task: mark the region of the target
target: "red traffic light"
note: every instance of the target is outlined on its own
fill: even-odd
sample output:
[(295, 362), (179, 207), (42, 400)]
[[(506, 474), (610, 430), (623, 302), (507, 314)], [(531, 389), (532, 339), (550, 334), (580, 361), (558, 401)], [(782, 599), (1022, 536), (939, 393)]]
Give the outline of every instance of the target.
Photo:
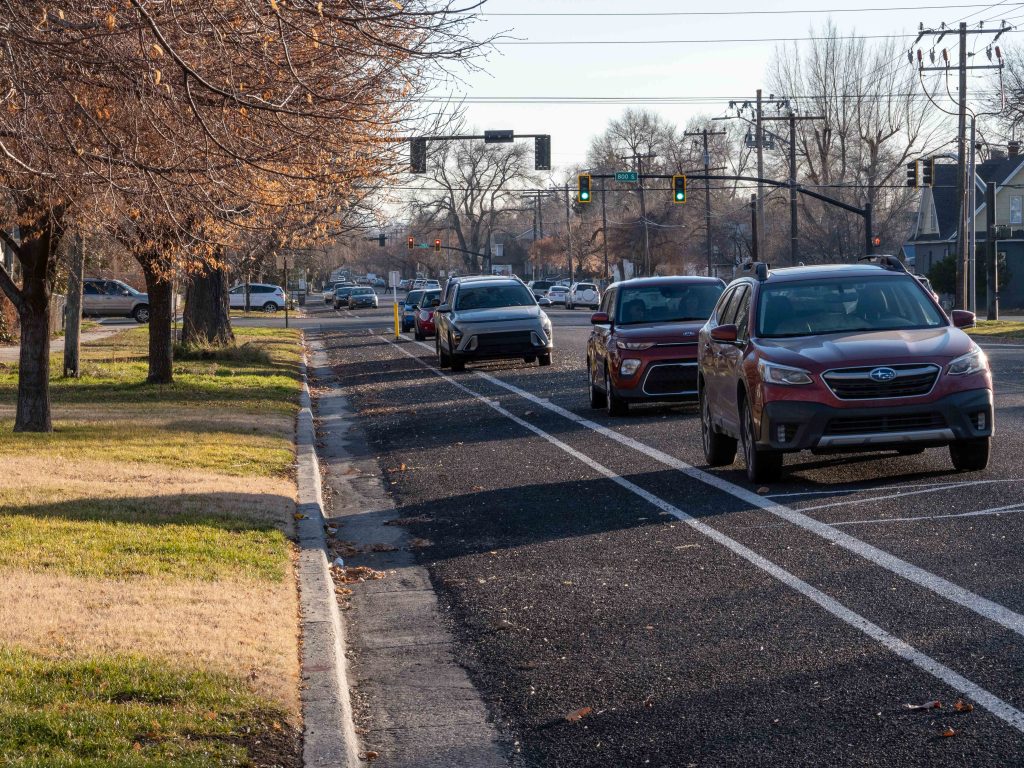
[(872, 241), (873, 245), (877, 247), (881, 245), (881, 239), (879, 236), (875, 236)]
[(415, 245), (415, 241), (413, 236), (409, 236), (407, 240), (407, 246), (409, 250), (414, 249)]
[(434, 248), (435, 252), (440, 252), (441, 248), (441, 240), (439, 239), (435, 239), (434, 242)]

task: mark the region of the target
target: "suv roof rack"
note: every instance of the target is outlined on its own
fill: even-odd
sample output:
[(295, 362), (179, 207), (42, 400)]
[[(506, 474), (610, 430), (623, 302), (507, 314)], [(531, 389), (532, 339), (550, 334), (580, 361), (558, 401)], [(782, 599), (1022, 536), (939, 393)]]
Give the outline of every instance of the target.
[(860, 262), (873, 262), (884, 269), (892, 271), (907, 273), (908, 272), (904, 264), (897, 256), (891, 255), (869, 255), (861, 256), (858, 260)]
[(759, 261), (752, 261), (744, 264), (742, 267), (744, 271), (753, 271), (758, 281), (763, 282), (767, 280), (770, 274), (770, 266), (768, 263)]

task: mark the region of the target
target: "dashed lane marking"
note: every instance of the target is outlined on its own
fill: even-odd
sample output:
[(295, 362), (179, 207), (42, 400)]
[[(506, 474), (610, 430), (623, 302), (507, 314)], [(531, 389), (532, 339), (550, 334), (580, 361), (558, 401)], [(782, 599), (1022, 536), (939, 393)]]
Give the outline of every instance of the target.
[(673, 516), (809, 599), (827, 612), (876, 641), (895, 654), (948, 685), (954, 691), (964, 694), (1018, 731), (1024, 733), (1024, 713), (977, 684), (852, 610), (830, 596), (744, 545), (630, 481), (536, 426), (512, 414), (499, 403), (476, 392), (425, 362), (416, 355), (390, 339), (384, 339), (392, 346), (456, 388), (491, 408), (504, 417), (536, 435), (657, 508)]
[[(617, 432), (486, 373), (476, 371), (476, 376), (605, 437), (628, 447), (660, 463), (714, 488), (718, 489), (816, 535), (860, 557), (1024, 637), (1024, 616), (1010, 609), (844, 532), (797, 510), (770, 500), (713, 474), (697, 468), (660, 450)], [(394, 345), (403, 352), (414, 357), (432, 370), (436, 370), (402, 347)], [(414, 342), (432, 351), (428, 345)]]

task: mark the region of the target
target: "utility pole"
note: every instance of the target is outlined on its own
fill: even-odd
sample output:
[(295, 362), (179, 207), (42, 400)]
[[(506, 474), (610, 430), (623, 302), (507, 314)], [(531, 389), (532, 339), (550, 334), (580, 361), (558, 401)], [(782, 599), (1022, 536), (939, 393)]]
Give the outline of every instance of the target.
[(602, 229), (603, 252), (604, 260), (604, 280), (607, 280), (609, 276), (609, 260), (607, 236), (606, 194), (606, 185), (604, 180), (602, 180), (601, 193)]
[[(1004, 20), (999, 28), (986, 29), (981, 26), (969, 30), (966, 22), (960, 22), (957, 31), (959, 49), (957, 66), (959, 90), (957, 97), (958, 132), (957, 137), (957, 199), (959, 210), (957, 233), (956, 258), (957, 277), (956, 284), (956, 307), (963, 308), (971, 307), (974, 300), (971, 294), (969, 256), (969, 221), (973, 220), (975, 212), (968, 197), (968, 190), (974, 187), (974, 176), (968, 177), (967, 96), (967, 70), (1002, 69), (1003, 61), (999, 47), (995, 48), (998, 65), (968, 65), (967, 35), (993, 34), (993, 45), (1003, 33), (1011, 29)], [(948, 76), (951, 67), (946, 49), (942, 51), (944, 66), (924, 67), (922, 50), (918, 49), (917, 56), (920, 74), (929, 71), (942, 71)], [(921, 25), (914, 46), (926, 35), (937, 36), (936, 45), (946, 36), (954, 33), (951, 28), (926, 29)], [(972, 159), (975, 151), (972, 137), (970, 148)], [(911, 50), (907, 55), (912, 62), (914, 56)], [(929, 57), (934, 63), (934, 48)], [(991, 61), (991, 44), (987, 51)]]
[(651, 271), (650, 243), (648, 221), (646, 212), (644, 178), (644, 174), (642, 162), (643, 158), (654, 158), (658, 155), (651, 153), (642, 155), (636, 154), (628, 156), (622, 156), (618, 159), (633, 161), (637, 170), (638, 176), (638, 189), (639, 193), (644, 235), (644, 275), (650, 276)]
[(751, 249), (752, 261), (757, 261), (759, 258), (759, 248), (758, 217), (757, 213), (758, 207), (757, 203), (758, 199), (758, 195), (754, 194), (751, 197), (750, 207), (751, 209)]
[(996, 241), (996, 224), (995, 215), (996, 193), (996, 182), (988, 181), (986, 187), (986, 232), (987, 300), (987, 320), (999, 320), (998, 283), (998, 251)]
[[(711, 277), (713, 268), (712, 263), (711, 216), (710, 179), (705, 179), (705, 219), (707, 274)], [(700, 135), (702, 139), (703, 161), (705, 176), (710, 174), (710, 160), (708, 136), (725, 135), (726, 131), (710, 131), (705, 127), (700, 131), (684, 132), (684, 136), (693, 136)]]

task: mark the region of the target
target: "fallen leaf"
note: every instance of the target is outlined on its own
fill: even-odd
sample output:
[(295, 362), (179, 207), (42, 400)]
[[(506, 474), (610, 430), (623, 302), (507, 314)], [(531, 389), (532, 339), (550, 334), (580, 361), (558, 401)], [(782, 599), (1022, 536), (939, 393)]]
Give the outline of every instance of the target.
[(297, 512), (293, 514), (294, 519), (297, 520), (307, 519), (307, 517), (304, 513), (298, 512)]
[(953, 706), (953, 709), (959, 712), (970, 712), (974, 710), (974, 705), (970, 703), (967, 703), (958, 698)]
[(577, 722), (593, 712), (592, 707), (587, 706), (568, 714), (565, 719), (570, 722)]
[(370, 750), (372, 751), (368, 751), (361, 756), (361, 759), (368, 761), (373, 761), (379, 757), (379, 752)]
[(943, 737), (952, 737), (956, 735), (956, 733), (954, 729), (948, 726), (939, 734)]
[(767, 486), (762, 486), (757, 489), (757, 493), (760, 495), (764, 495), (769, 494), (770, 490)]
[(204, 714), (204, 718), (211, 721), (217, 719), (217, 713), (213, 711), (209, 711)]

